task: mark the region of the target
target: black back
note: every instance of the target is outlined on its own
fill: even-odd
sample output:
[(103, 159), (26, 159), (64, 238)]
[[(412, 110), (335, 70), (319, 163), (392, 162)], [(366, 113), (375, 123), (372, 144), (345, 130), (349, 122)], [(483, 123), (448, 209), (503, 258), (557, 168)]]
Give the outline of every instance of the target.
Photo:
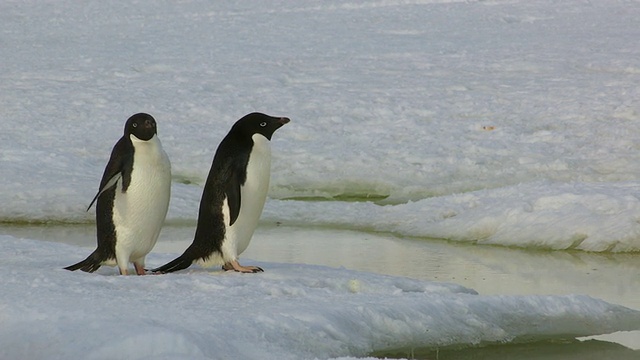
[(245, 116), (236, 122), (218, 147), (204, 188), (200, 204), (196, 233), (192, 244), (184, 253), (193, 260), (200, 258), (207, 258), (215, 251), (220, 252), (225, 235), (225, 227), (222, 209), (223, 203), (226, 197), (230, 212), (230, 227), (236, 221), (240, 211), (241, 198), (240, 187), (245, 183), (247, 175), (247, 166), (253, 146), (252, 135), (261, 134), (270, 140), (274, 132), (283, 125), (289, 122), (288, 118), (273, 117), (260, 113), (252, 113)]

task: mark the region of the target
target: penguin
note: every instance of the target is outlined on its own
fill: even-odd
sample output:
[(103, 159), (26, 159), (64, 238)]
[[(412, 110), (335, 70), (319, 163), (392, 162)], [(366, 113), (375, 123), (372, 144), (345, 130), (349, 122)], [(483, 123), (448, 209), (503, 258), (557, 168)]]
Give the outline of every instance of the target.
[(239, 264), (238, 257), (248, 246), (263, 210), (269, 186), (271, 154), (270, 141), (274, 132), (291, 120), (285, 117), (274, 117), (259, 113), (251, 113), (238, 120), (218, 146), (202, 194), (194, 240), (181, 256), (164, 265), (152, 270), (153, 272), (168, 273), (188, 268), (194, 262), (203, 267), (222, 266), (223, 270), (250, 273), (263, 272), (261, 268), (253, 266), (243, 266)]
[(117, 266), (121, 275), (127, 275), (129, 262), (133, 262), (137, 275), (145, 275), (145, 257), (155, 245), (168, 210), (171, 187), (171, 165), (158, 137), (156, 121), (150, 114), (140, 113), (131, 116), (125, 123), (124, 134), (114, 146), (100, 182), (99, 189), (86, 211), (96, 202), (97, 249), (83, 261), (65, 268), (70, 271), (81, 270), (87, 272), (95, 272), (101, 265)]

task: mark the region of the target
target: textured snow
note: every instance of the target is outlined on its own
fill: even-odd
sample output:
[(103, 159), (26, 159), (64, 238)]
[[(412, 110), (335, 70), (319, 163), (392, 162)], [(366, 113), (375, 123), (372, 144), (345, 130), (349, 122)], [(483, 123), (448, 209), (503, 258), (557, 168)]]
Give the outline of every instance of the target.
[[(292, 122), (275, 135), (271, 199), (373, 200), (394, 206), (382, 210), (375, 206), (357, 205), (357, 214), (344, 217), (362, 227), (414, 235), (515, 246), (598, 251), (639, 251), (638, 173), (640, 50), (638, 46), (640, 5), (633, 1), (586, 2), (582, 1), (347, 1), (212, 2), (194, 0), (177, 2), (140, 2), (116, 5), (97, 1), (11, 2), (0, 3), (0, 25), (3, 65), (0, 69), (1, 220), (15, 222), (92, 222), (93, 214), (82, 211), (94, 194), (109, 153), (129, 115), (143, 110), (157, 117), (160, 136), (173, 164), (174, 180), (169, 221), (194, 220), (201, 190), (216, 146), (235, 120), (252, 110), (291, 117)], [(317, 210), (327, 204), (291, 203), (271, 206), (270, 219), (289, 222), (291, 213), (280, 209), (295, 206), (297, 221), (318, 222)], [(418, 219), (407, 225), (378, 223), (380, 212), (394, 219)], [(345, 214), (353, 205), (340, 203), (331, 208)]]
[[(151, 276), (117, 276), (113, 268), (102, 268), (96, 273), (69, 272), (60, 268), (60, 262), (69, 263), (85, 254), (86, 250), (63, 244), (21, 239), (3, 235), (0, 239), (0, 286), (3, 290), (0, 299), (0, 359), (110, 359), (124, 357), (131, 359), (202, 359), (223, 358), (246, 359), (281, 359), (363, 357), (376, 350), (421, 347), (469, 346), (490, 343), (560, 339), (638, 329), (640, 322), (640, 312), (585, 296), (483, 296), (470, 289), (454, 284), (438, 283), (316, 266), (288, 264), (259, 264), (270, 270), (258, 275), (206, 271), (199, 268), (176, 274)], [(170, 260), (172, 256), (151, 254), (148, 261), (159, 263)]]
[(640, 193), (640, 184), (635, 182), (598, 184), (578, 183), (568, 183), (558, 184), (541, 181), (487, 190), (431, 198), (394, 206), (381, 206), (364, 202), (353, 203), (272, 201), (265, 211), (264, 219), (292, 224), (307, 224), (336, 226), (363, 230), (389, 232), (405, 236), (439, 238), (476, 243), (520, 247), (561, 250), (571, 249), (600, 252), (636, 252), (640, 247), (640, 200), (635, 194)]
[[(339, 1), (141, 1), (119, 4), (95, 0), (0, 1), (0, 222), (91, 223), (95, 213), (84, 211), (95, 193), (111, 149), (131, 113), (148, 112), (156, 118), (162, 143), (172, 162), (173, 181), (168, 223), (194, 223), (202, 188), (216, 147), (235, 120), (254, 110), (293, 119), (273, 136), (272, 186), (262, 221), (308, 226), (319, 225), (514, 247), (612, 252), (640, 252), (640, 164), (637, 160), (640, 112), (640, 3), (636, 1), (526, 0), (456, 1), (423, 0)], [(118, 277), (110, 267), (90, 275), (60, 269), (86, 256), (88, 249), (0, 235), (0, 358), (49, 359), (156, 359), (245, 358), (278, 359), (364, 357), (376, 350), (420, 347), (469, 346), (485, 343), (559, 339), (640, 329), (640, 312), (581, 295), (485, 296), (460, 286), (307, 265), (261, 264), (270, 270), (257, 276), (191, 270), (166, 276)], [(160, 265), (176, 255), (151, 252), (147, 262)]]

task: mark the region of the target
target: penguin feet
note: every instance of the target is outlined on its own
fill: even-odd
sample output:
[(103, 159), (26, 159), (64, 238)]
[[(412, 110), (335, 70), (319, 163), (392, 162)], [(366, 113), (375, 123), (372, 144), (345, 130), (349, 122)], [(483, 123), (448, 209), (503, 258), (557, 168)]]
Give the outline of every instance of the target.
[[(148, 273), (147, 272), (143, 265), (140, 265), (136, 263), (134, 263), (134, 267), (137, 275), (145, 275)], [(128, 275), (128, 270), (125, 266), (125, 268), (119, 268), (119, 271), (120, 275)]]
[(136, 272), (137, 275), (146, 275), (146, 268), (145, 270), (144, 265), (140, 265), (136, 263), (134, 263), (134, 265)]
[(235, 260), (230, 262), (226, 263), (222, 266), (222, 269), (226, 271), (230, 271), (232, 270), (237, 272), (246, 273), (256, 273), (265, 271), (262, 268), (254, 266), (242, 266), (237, 262), (239, 261)]

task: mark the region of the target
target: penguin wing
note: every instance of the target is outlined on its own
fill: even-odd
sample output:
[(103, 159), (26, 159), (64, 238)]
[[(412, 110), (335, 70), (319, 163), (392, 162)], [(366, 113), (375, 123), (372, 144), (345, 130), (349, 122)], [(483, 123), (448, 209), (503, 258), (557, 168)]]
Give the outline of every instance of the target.
[(233, 171), (229, 180), (226, 187), (225, 192), (226, 197), (230, 215), (230, 221), (229, 226), (233, 225), (237, 219), (239, 215), (241, 204), (241, 186), (240, 171)]
[(111, 177), (107, 182), (104, 187), (101, 187), (99, 191), (93, 199), (88, 207), (86, 211), (88, 211), (92, 206), (100, 195), (110, 188), (115, 185), (118, 180), (122, 177), (122, 173), (118, 173)]
[(131, 179), (131, 172), (133, 168), (133, 160), (134, 148), (129, 139), (122, 137), (116, 144), (113, 149), (110, 158), (104, 171), (98, 192), (91, 202), (87, 209), (87, 212), (97, 199), (107, 190), (114, 186), (121, 177), (123, 180), (122, 188), (124, 193), (127, 189)]

